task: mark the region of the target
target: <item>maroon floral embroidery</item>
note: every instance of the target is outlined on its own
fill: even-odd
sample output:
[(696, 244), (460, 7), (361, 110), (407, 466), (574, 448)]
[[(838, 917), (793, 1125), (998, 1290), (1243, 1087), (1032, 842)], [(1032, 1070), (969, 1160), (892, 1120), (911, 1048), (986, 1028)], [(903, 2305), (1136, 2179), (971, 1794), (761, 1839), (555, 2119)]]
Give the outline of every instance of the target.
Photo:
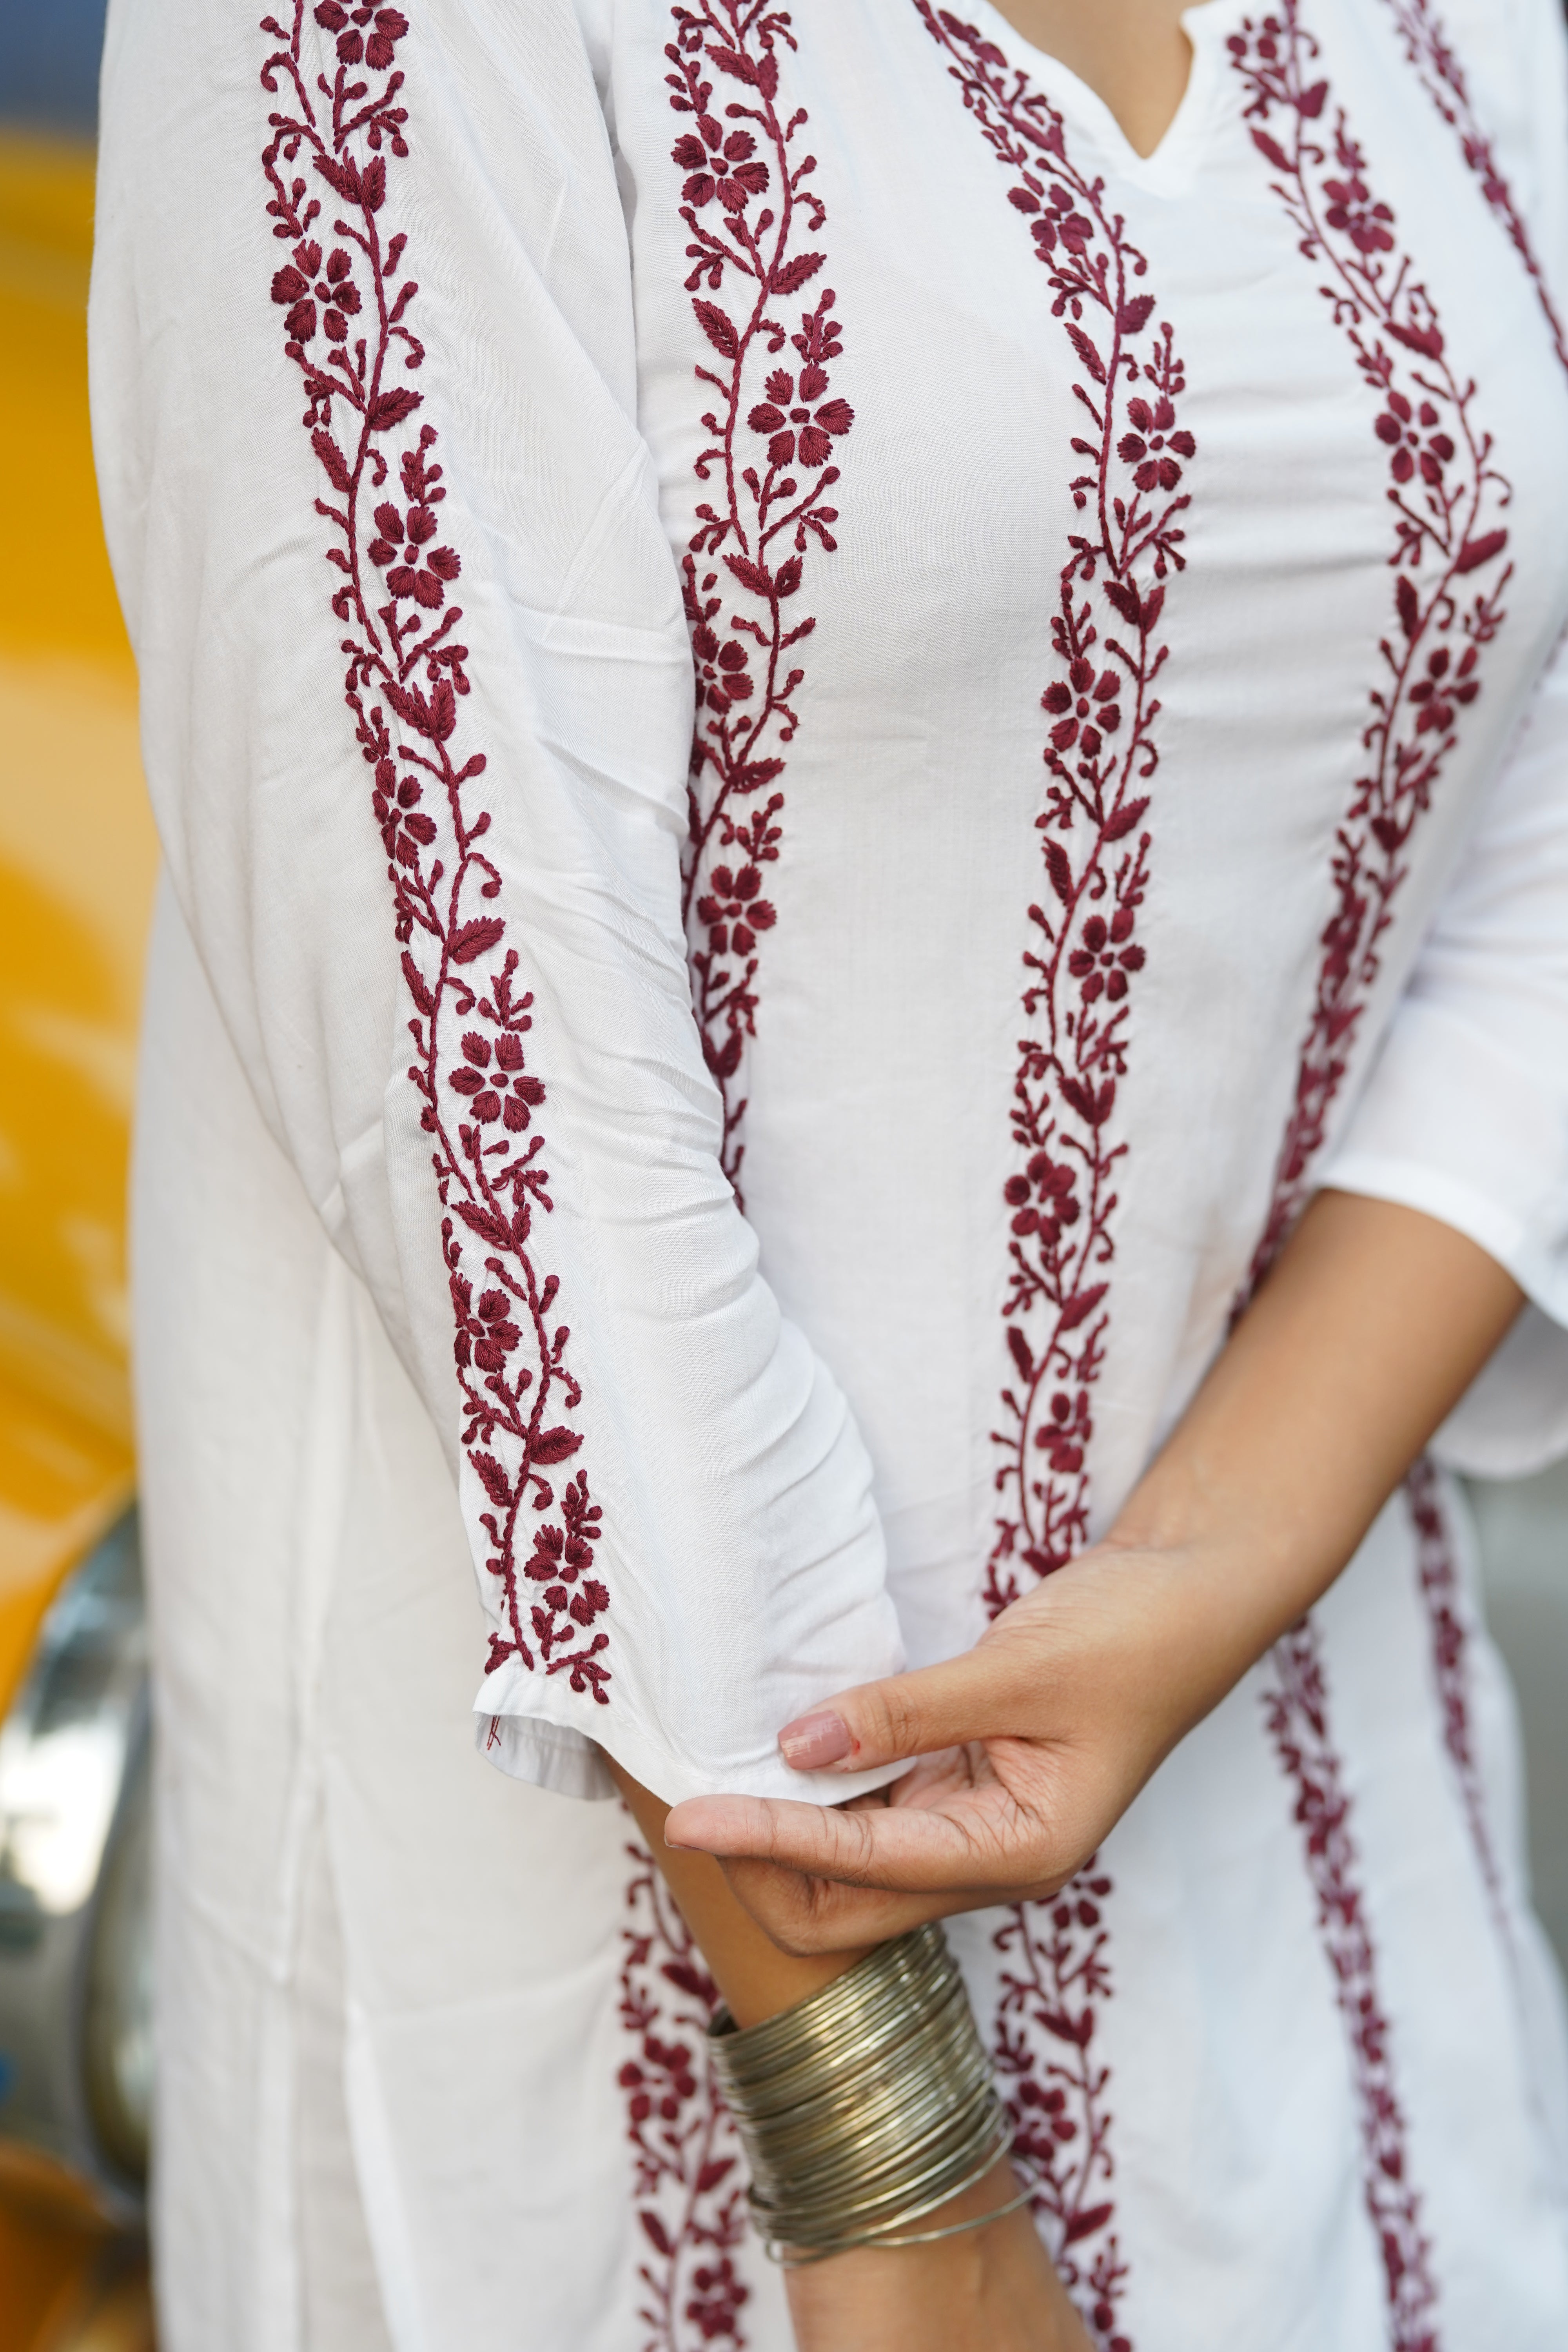
[[(683, 890), (697, 1024), (723, 1105), (722, 1168), (741, 1198), (745, 1046), (754, 1032), (762, 940), (777, 921), (763, 879), (780, 855), (786, 750), (800, 722), (795, 701), (805, 673), (789, 656), (815, 629), (814, 618), (789, 619), (813, 544), (834, 551), (834, 451), (855, 420), (829, 375), (843, 343), (832, 290), (823, 289), (793, 332), (780, 308), (817, 278), (826, 257), (807, 245), (826, 226), (826, 207), (809, 185), (816, 158), (796, 152), (805, 110), (780, 111), (779, 47), (795, 49), (788, 15), (745, 0), (702, 0), (673, 7), (674, 37), (666, 49), (671, 110), (688, 122), (675, 143), (694, 319), (710, 352), (695, 376), (718, 395), (700, 421), (711, 438), (694, 465), (699, 481), (720, 481), (719, 503), (702, 501), (683, 564), (697, 700)], [(716, 1997), (692, 1941), (647, 1855), (635, 1848), (622, 2017), (639, 2051), (621, 2070), (636, 2161), (639, 2221), (653, 2254), (639, 2272), (650, 2299), (639, 2315), (654, 2331), (644, 2352), (678, 2352), (701, 2342), (744, 2347), (741, 2312), (750, 2294), (734, 2263), (747, 2228), (739, 2146), (700, 2042)], [(672, 1988), (681, 2040), (663, 2040)]]
[[(1480, 657), (1503, 621), (1508, 484), (1490, 464), (1491, 444), (1473, 420), (1474, 385), (1455, 376), (1436, 309), (1400, 247), (1393, 208), (1374, 195), (1366, 158), (1313, 68), (1317, 46), (1301, 29), (1295, 0), (1274, 15), (1244, 23), (1228, 47), (1247, 94), (1247, 119), (1309, 261), (1329, 272), (1322, 291), (1375, 400), (1373, 429), (1387, 453), (1394, 529), (1394, 615), (1363, 741), (1369, 758), (1337, 835), (1332, 870), (1334, 897), (1268, 1219), (1238, 1309), (1264, 1276), (1298, 1218), (1380, 963), (1379, 946), (1407, 871), (1407, 850), (1468, 708), (1480, 692)], [(1436, 2352), (1436, 2291), (1395, 2085), (1390, 2022), (1384, 2008), (1318, 1632), (1309, 1619), (1276, 1647), (1266, 1706), (1270, 1734), (1292, 1785), (1324, 1941), (1349, 2038), (1364, 2147), (1366, 2202), (1382, 2246), (1394, 2352)]]
[(1279, 1643), (1272, 1655), (1273, 1685), (1266, 1698), (1268, 1727), (1294, 1790), (1323, 1941), (1352, 2050), (1365, 2156), (1365, 2200), (1382, 2250), (1394, 2352), (1438, 2352), (1429, 2244), (1421, 2229), (1421, 2198), (1409, 2179), (1405, 2118), (1397, 2098), (1390, 2022), (1379, 1999), (1376, 1953), (1358, 1879), (1358, 1861), (1342, 1764), (1332, 1735), (1320, 1644), (1310, 1620)]
[[(1149, 790), (1158, 764), (1155, 683), (1167, 656), (1158, 635), (1169, 573), (1183, 567), (1184, 473), (1195, 445), (1177, 415), (1185, 381), (1169, 325), (1156, 325), (1145, 260), (1068, 152), (1062, 119), (999, 48), (956, 16), (914, 0), (982, 135), (1008, 175), (1008, 196), (1032, 240), (1075, 362), (1082, 416), (1070, 492), (1082, 527), (1069, 533), (1052, 630), (1055, 673), (1044, 694), (1047, 782), (1040, 830), (1044, 887), (1033, 907), (1011, 1124), (1018, 1159), (1005, 1186), (1011, 1263), (1003, 1316), (1012, 1375), (1003, 1393), (996, 1490), (1003, 1501), (984, 1586), (993, 1614), (1018, 1597), (1023, 1582), (1058, 1570), (1087, 1539), (1093, 1408), (1109, 1323), (1116, 1170), (1127, 1145), (1113, 1139), (1133, 992), (1146, 959), (1138, 930), (1149, 877)], [(1111, 1882), (1091, 1863), (1053, 1905), (1019, 1906), (996, 1939), (1005, 1958), (995, 2052), (1009, 2086), (1020, 2151), (1035, 2165), (1061, 2273), (1102, 2346), (1131, 2352), (1117, 2318), (1126, 2274), (1115, 2235), (1107, 2071), (1094, 2049), (1098, 2006), (1111, 1994), (1103, 1907)]]
[[(386, 233), (391, 166), (410, 153), (396, 48), (410, 28), (396, 8), (316, 5), (318, 70), (305, 58), (304, 0), (295, 0), (291, 24), (262, 21), (276, 47), (260, 71), (265, 90), (286, 94), (262, 159), (275, 236), (288, 249), (271, 282), (289, 358), (305, 386), (304, 423), (329, 496), (315, 502), (331, 537), (325, 555), (340, 579), (331, 601), (347, 662), (344, 685), (388, 866), (415, 1056), (410, 1071), (431, 1149), (456, 1328), (455, 1352), (466, 1455), (492, 1507), (483, 1516), (504, 1630), (491, 1635), (487, 1671), (512, 1656), (607, 1703), (606, 1633), (592, 1631), (609, 1597), (592, 1571), (602, 1517), (582, 1470), (557, 1494), (553, 1479), (583, 1444), (570, 1423), (582, 1393), (567, 1360), (568, 1326), (555, 1322), (559, 1281), (537, 1265), (534, 1215), (552, 1207), (536, 1116), (546, 1089), (526, 1062), (531, 1003), (500, 904), (503, 879), (482, 845), (491, 820), (468, 790), (486, 769), (485, 754), (458, 749), (460, 703), (470, 688), (458, 608), (447, 601), (462, 560), (440, 537), (444, 486), (435, 426), (414, 421), (425, 396), (402, 380), (425, 356), (407, 320), (418, 289), (404, 270), (406, 235)], [(523, 1520), (532, 1541), (519, 1567)]]
[(1497, 163), (1491, 144), (1474, 112), (1464, 69), (1428, 0), (1389, 0), (1408, 58), (1441, 115), (1458, 134), (1466, 163), (1479, 181), (1486, 199), (1505, 227), (1532, 282), (1552, 332), (1558, 357), (1568, 370), (1568, 340), (1507, 179)]
[(638, 2221), (648, 2249), (637, 2273), (647, 2298), (637, 2316), (649, 2330), (640, 2352), (695, 2352), (698, 2346), (717, 2345), (745, 2352), (741, 2315), (751, 2292), (736, 2267), (735, 2254), (748, 2235), (745, 2188), (739, 2141), (708, 2063), (704, 2035), (719, 1999), (692, 1938), (651, 1858), (640, 1845), (632, 1845), (620, 2015), (637, 2052), (620, 2069), (634, 2157)]
[(1438, 1475), (1431, 1460), (1424, 1456), (1408, 1474), (1405, 1492), (1417, 1546), (1418, 1577), (1430, 1632), (1434, 1676), (1442, 1717), (1444, 1743), (1454, 1771), (1478, 1866), (1505, 1948), (1512, 1958), (1514, 1948), (1471, 1731), (1469, 1644), (1452, 1534), (1445, 1510)]
[(1244, 24), (1228, 46), (1249, 97), (1246, 114), (1309, 260), (1330, 272), (1322, 291), (1378, 404), (1372, 428), (1386, 450), (1394, 529), (1393, 610), (1363, 741), (1369, 766), (1356, 781), (1335, 842), (1333, 909), (1323, 936), (1316, 994), (1268, 1214), (1251, 1273), (1256, 1283), (1295, 1223), (1380, 963), (1379, 948), (1407, 872), (1406, 849), (1454, 742), (1462, 714), (1480, 693), (1479, 657), (1503, 621), (1508, 484), (1490, 464), (1491, 442), (1473, 419), (1474, 384), (1456, 377), (1434, 302), (1396, 245), (1393, 211), (1373, 194), (1364, 157), (1339, 112), (1327, 131), (1328, 83), (1309, 78), (1317, 46), (1300, 29), (1294, 0), (1275, 15)]
[(1005, 1959), (994, 2049), (997, 2073), (1015, 2125), (1015, 2150), (1040, 2183), (1036, 2209), (1049, 2229), (1058, 2266), (1095, 2337), (1110, 2352), (1130, 2352), (1130, 2339), (1117, 2323), (1128, 2270), (1114, 2232), (1112, 2116), (1106, 2102), (1110, 2071), (1095, 2051), (1098, 2009), (1113, 1992), (1103, 1906), (1113, 1886), (1094, 1858), (1050, 1904), (1014, 1906), (995, 1939)]
[(832, 289), (823, 289), (792, 331), (782, 307), (819, 276), (826, 257), (808, 245), (825, 226), (826, 208), (809, 184), (816, 159), (796, 150), (806, 112), (781, 110), (778, 47), (795, 48), (788, 14), (750, 0), (698, 0), (674, 8), (675, 39), (667, 48), (672, 109), (691, 124), (676, 142), (694, 317), (714, 357), (695, 373), (718, 396), (700, 421), (712, 439), (695, 462), (699, 480), (719, 479), (718, 503), (701, 502), (683, 567), (698, 688), (683, 906), (690, 932), (694, 1003), (705, 1055), (724, 1100), (722, 1164), (739, 1197), (746, 1099), (739, 1093), (748, 1039), (754, 1035), (761, 940), (777, 919), (763, 881), (780, 854), (784, 751), (800, 723), (794, 700), (805, 672), (788, 657), (816, 627), (810, 615), (791, 620), (813, 543), (832, 551), (837, 510), (826, 499), (841, 474), (833, 457), (855, 421), (853, 408), (831, 388), (843, 341)]

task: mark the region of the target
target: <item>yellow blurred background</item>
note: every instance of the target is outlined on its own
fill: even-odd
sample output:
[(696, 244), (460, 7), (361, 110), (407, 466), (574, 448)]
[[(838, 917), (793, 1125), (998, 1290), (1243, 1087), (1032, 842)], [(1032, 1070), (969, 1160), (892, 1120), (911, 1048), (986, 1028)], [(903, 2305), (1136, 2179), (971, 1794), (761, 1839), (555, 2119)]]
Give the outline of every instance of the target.
[[(157, 856), (138, 760), (135, 675), (102, 542), (89, 431), (85, 312), (92, 243), (93, 152), (86, 140), (5, 129), (0, 131), (0, 450), (4, 450), (6, 560), (0, 567), (0, 1713), (18, 1678), (59, 1578), (124, 1503), (132, 1472), (124, 1211), (141, 968)], [(142, 2352), (153, 2341), (140, 2252), (113, 2242), (58, 2194), (0, 2169), (0, 2352)]]

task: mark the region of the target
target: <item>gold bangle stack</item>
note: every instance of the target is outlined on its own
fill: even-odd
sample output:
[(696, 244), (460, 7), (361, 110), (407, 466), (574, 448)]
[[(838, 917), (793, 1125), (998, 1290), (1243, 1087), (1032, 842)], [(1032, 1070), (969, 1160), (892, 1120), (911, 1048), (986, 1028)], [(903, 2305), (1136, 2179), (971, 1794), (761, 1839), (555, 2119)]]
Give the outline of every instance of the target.
[(912, 2232), (909, 2227), (984, 2178), (1011, 2145), (1012, 2128), (998, 2095), (961, 1976), (940, 1927), (932, 1924), (883, 1945), (835, 1982), (773, 2019), (741, 2031), (721, 2009), (708, 2030), (713, 2064), (751, 2166), (751, 2208), (771, 2255), (791, 2267), (857, 2246), (923, 2243), (990, 2221), (1025, 2202), (1027, 2189), (1003, 2206), (943, 2229)]

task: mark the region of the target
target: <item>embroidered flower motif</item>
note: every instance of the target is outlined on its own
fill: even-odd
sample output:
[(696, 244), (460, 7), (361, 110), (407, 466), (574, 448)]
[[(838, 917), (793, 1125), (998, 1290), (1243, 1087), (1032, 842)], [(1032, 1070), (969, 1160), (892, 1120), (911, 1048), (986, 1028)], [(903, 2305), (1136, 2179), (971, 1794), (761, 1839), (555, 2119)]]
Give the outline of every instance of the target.
[(1195, 453), (1194, 436), (1184, 430), (1175, 430), (1176, 417), (1173, 404), (1163, 396), (1152, 404), (1138, 396), (1129, 402), (1127, 413), (1131, 430), (1120, 440), (1117, 452), (1123, 461), (1134, 467), (1134, 483), (1145, 493), (1174, 490), (1183, 477), (1177, 459), (1190, 459)]
[(847, 432), (854, 421), (854, 410), (841, 397), (828, 401), (813, 410), (809, 404), (819, 400), (828, 384), (828, 377), (822, 368), (809, 362), (800, 373), (798, 390), (793, 374), (783, 370), (771, 373), (766, 383), (767, 399), (752, 408), (747, 420), (753, 431), (769, 436), (769, 463), (782, 467), (796, 460), (811, 470), (824, 466), (832, 453), (832, 438)]
[(691, 633), (697, 683), (697, 709), (709, 708), (716, 714), (722, 714), (731, 705), (748, 701), (755, 692), (755, 683), (748, 669), (748, 652), (737, 638), (721, 639), (706, 622), (698, 622)]
[(1426, 657), (1426, 675), (1411, 687), (1409, 699), (1416, 713), (1417, 736), (1436, 730), (1446, 731), (1453, 725), (1458, 709), (1473, 702), (1479, 691), (1479, 682), (1473, 675), (1479, 656), (1474, 644), (1465, 647), (1456, 666), (1448, 647), (1438, 647)]
[(1375, 422), (1377, 437), (1394, 450), (1389, 468), (1396, 484), (1408, 484), (1419, 467), (1422, 478), (1431, 488), (1441, 488), (1444, 467), (1457, 456), (1456, 446), (1450, 436), (1440, 428), (1440, 414), (1429, 400), (1422, 400), (1417, 411), (1407, 395), (1391, 387), (1386, 394), (1388, 405)]
[(1103, 993), (1115, 1004), (1127, 994), (1129, 976), (1142, 969), (1145, 960), (1142, 947), (1130, 941), (1135, 919), (1131, 907), (1118, 907), (1109, 923), (1098, 913), (1086, 919), (1079, 946), (1068, 959), (1068, 971), (1081, 982), (1080, 1001), (1088, 1007)]
[(742, 214), (752, 197), (764, 194), (771, 181), (767, 164), (757, 158), (757, 140), (748, 131), (737, 129), (726, 135), (716, 117), (705, 111), (697, 116), (698, 131), (679, 138), (671, 152), (676, 163), (689, 174), (681, 189), (684, 201), (700, 211), (716, 199), (731, 213)]
[(731, 950), (740, 955), (750, 955), (756, 943), (755, 933), (772, 929), (778, 919), (771, 902), (760, 897), (761, 877), (756, 866), (745, 866), (733, 875), (727, 866), (718, 866), (711, 870), (711, 891), (697, 903), (699, 919), (710, 928), (709, 945), (717, 955)]
[[(1049, 713), (1059, 714), (1057, 726), (1051, 730), (1050, 742), (1058, 755), (1079, 744), (1085, 758), (1098, 759), (1104, 737), (1117, 733), (1122, 720), (1119, 701), (1121, 682), (1116, 672), (1108, 668), (1096, 676), (1093, 662), (1079, 657), (1070, 665), (1068, 680), (1053, 682), (1042, 697), (1042, 707)], [(1128, 436), (1124, 436), (1121, 453), (1126, 460)], [(1191, 436), (1180, 436), (1192, 447)], [(1142, 443), (1137, 443), (1137, 455), (1142, 455)]]
[(1325, 212), (1326, 226), (1348, 234), (1357, 249), (1363, 254), (1386, 253), (1394, 249), (1392, 209), (1384, 202), (1373, 202), (1368, 185), (1357, 175), (1342, 179), (1329, 178), (1323, 182), (1323, 192), (1330, 200)]

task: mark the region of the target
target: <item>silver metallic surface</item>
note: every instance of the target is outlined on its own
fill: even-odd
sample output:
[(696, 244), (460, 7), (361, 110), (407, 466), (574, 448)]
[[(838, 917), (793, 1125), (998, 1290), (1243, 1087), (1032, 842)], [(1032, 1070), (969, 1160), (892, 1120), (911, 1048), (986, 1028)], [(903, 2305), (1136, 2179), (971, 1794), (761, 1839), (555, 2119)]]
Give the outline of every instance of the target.
[(86, 2189), (107, 2219), (124, 2225), (139, 2220), (146, 2167), (151, 2084), (147, 1651), (136, 1516), (128, 1513), (68, 1577), (47, 1615), (28, 1673), (0, 1730), (0, 2152), (61, 2168)]

